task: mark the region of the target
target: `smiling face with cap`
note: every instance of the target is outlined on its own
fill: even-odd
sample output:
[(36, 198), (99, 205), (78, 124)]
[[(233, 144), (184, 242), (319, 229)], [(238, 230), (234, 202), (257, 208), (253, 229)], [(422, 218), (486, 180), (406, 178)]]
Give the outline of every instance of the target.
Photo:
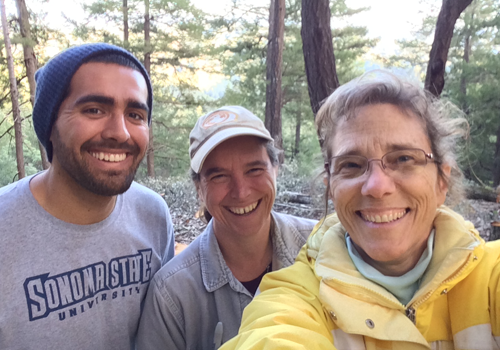
[(204, 162), (200, 174), (200, 181), (196, 184), (199, 197), (213, 217), (214, 230), (218, 238), (224, 235), (238, 235), (242, 237), (260, 234), (268, 234), (271, 220), (270, 213), (273, 207), (276, 191), (277, 166), (273, 166), (265, 146), (266, 140), (253, 136), (238, 136), (224, 141), (209, 153)]
[(274, 202), (276, 190), (277, 160), (269, 149), (269, 142), (273, 140), (261, 120), (245, 108), (237, 106), (229, 106), (207, 114), (201, 117), (196, 124), (190, 135), (190, 145), (191, 167), (196, 174), (195, 181), (199, 197), (214, 219), (214, 230), (219, 238), (224, 233), (246, 236), (259, 233), (268, 234), (270, 225), (270, 213)]

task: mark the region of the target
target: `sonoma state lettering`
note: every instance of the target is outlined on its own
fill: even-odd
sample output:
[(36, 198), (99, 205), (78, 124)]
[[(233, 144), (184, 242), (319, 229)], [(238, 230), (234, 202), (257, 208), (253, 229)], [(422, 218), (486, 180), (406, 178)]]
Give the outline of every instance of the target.
[[(49, 276), (49, 273), (27, 278), (24, 283), (24, 287), (30, 321), (46, 318), (50, 313), (64, 309), (69, 308), (59, 313), (59, 320), (63, 321), (67, 316), (72, 317), (91, 308), (100, 303), (134, 294), (139, 294), (141, 285), (150, 281), (151, 275), (151, 267), (152, 249), (139, 250), (137, 254), (118, 257), (111, 260), (107, 265), (103, 262), (99, 262), (77, 269), (65, 272), (58, 275)], [(75, 307), (71, 307), (80, 303)]]

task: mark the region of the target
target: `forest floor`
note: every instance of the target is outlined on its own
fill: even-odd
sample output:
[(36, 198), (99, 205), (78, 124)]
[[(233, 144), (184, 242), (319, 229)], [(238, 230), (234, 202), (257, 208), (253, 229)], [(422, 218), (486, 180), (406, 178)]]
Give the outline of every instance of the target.
[[(174, 225), (176, 242), (183, 244), (189, 244), (205, 229), (206, 224), (197, 214), (199, 207), (194, 185), (186, 179), (169, 179), (163, 180), (159, 179), (139, 181), (164, 197), (169, 207)], [(282, 172), (277, 183), (278, 190), (274, 206), (275, 211), (308, 218), (320, 219), (325, 215), (324, 186), (318, 181), (311, 183), (310, 179), (296, 175), (293, 169), (288, 171)], [(495, 221), (500, 221), (500, 204), (481, 200), (466, 199), (451, 208), (456, 211), (472, 222), (483, 238), (488, 241), (493, 230), (491, 223)], [(332, 212), (333, 208), (330, 201), (328, 213)], [(303, 202), (297, 204), (297, 200)]]

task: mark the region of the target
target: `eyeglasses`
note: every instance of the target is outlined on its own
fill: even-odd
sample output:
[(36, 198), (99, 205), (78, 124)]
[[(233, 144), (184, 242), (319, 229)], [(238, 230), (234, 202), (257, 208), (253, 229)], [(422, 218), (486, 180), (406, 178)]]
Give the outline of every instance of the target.
[(421, 149), (404, 149), (386, 153), (381, 159), (367, 159), (366, 157), (358, 155), (343, 155), (330, 158), (330, 162), (324, 165), (330, 172), (331, 176), (350, 179), (359, 177), (365, 174), (368, 170), (370, 162), (376, 161), (380, 161), (382, 167), (388, 174), (401, 175), (411, 175), (426, 165), (428, 161), (439, 163), (435, 160), (432, 153), (427, 153)]

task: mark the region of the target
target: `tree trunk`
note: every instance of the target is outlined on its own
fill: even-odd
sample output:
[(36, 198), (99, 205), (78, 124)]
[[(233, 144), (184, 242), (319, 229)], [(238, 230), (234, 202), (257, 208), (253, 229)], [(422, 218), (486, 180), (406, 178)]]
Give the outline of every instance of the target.
[(124, 46), (127, 50), (128, 49), (129, 43), (129, 34), (128, 15), (128, 5), (127, 0), (123, 0), (123, 5), (122, 9), (123, 13), (123, 38)]
[(467, 101), (467, 82), (466, 75), (465, 71), (470, 59), (471, 43), (471, 36), (470, 31), (466, 33), (465, 41), (464, 45), (463, 66), (462, 74), (460, 80), (460, 93), (462, 97), (462, 104), (461, 109), (467, 114), (469, 113), (469, 109)]
[[(149, 0), (145, 0), (145, 11), (144, 20), (145, 18), (144, 27), (145, 48), (144, 59), (144, 64), (145, 68), (150, 76), (151, 62), (151, 58), (150, 35), (150, 18), (149, 11), (150, 5)], [(149, 145), (147, 153), (147, 171), (148, 177), (155, 177), (154, 156), (154, 145), (153, 126), (152, 121), (149, 127)]]
[(429, 61), (426, 74), (425, 89), (432, 93), (434, 96), (439, 97), (444, 87), (444, 76), (448, 53), (453, 34), (455, 24), (460, 15), (473, 0), (444, 0), (437, 20), (434, 39), (430, 53)]
[(302, 39), (306, 73), (311, 106), (314, 114), (318, 111), (323, 100), (329, 96), (339, 85), (336, 69), (331, 30), (330, 24), (331, 14), (328, 0), (302, 0), (302, 24), (301, 35)]
[[(465, 36), (464, 44), (463, 65), (462, 73), (460, 81), (460, 93), (462, 97), (462, 110), (467, 114), (469, 114), (469, 106), (467, 100), (467, 84), (466, 71), (470, 60), (470, 56), (472, 44), (471, 42), (472, 38), (472, 32), (474, 16), (474, 6), (472, 6), (470, 13), (470, 19), (469, 23), (465, 22), (465, 28), (464, 32)], [(467, 10), (466, 17), (468, 11)]]
[(301, 113), (300, 110), (297, 114), (296, 119), (295, 137), (294, 154), (294, 158), (295, 156), (296, 158), (300, 151), (300, 141), (301, 121)]
[[(30, 92), (30, 101), (33, 108), (34, 105), (36, 83), (34, 76), (38, 66), (36, 56), (33, 49), (34, 44), (31, 38), (31, 30), (29, 20), (29, 15), (25, 1), (26, 0), (16, 0), (20, 30), (21, 35), (24, 39), (23, 44), (24, 59)], [(46, 152), (42, 144), (38, 142), (41, 158), (42, 165), (43, 169), (48, 169), (50, 165)]]
[(12, 108), (14, 121), (15, 139), (16, 155), (18, 174), (19, 179), (25, 177), (24, 159), (23, 150), (23, 140), (21, 118), (18, 97), (17, 83), (14, 69), (13, 58), (11, 50), (11, 44), (10, 40), (4, 0), (0, 0), (0, 8), (2, 25), (6, 52), (10, 86), (10, 92), (12, 104)]
[[(284, 28), (285, 6), (285, 0), (271, 0), (269, 20), (269, 33), (266, 64), (267, 71), (266, 78), (266, 97), (265, 120), (265, 125), (274, 139), (276, 148), (283, 149), (281, 112), (282, 102), (282, 63), (284, 40)], [(280, 155), (280, 162), (283, 162), (283, 152)]]

